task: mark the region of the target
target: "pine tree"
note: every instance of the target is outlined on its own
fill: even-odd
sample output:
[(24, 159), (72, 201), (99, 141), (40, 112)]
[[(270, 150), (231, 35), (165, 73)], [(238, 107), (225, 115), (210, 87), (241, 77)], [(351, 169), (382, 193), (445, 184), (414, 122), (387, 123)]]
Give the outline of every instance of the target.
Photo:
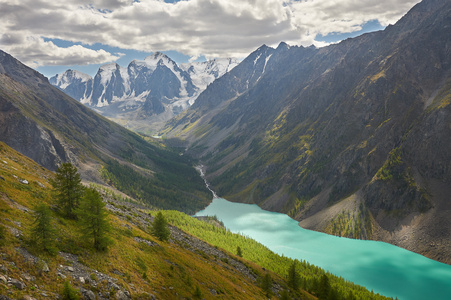
[(321, 277), (319, 284), (318, 297), (320, 299), (328, 299), (331, 289), (328, 276), (325, 274), (324, 273)]
[(281, 295), (280, 300), (289, 300), (290, 298), (287, 290), (283, 290), (281, 293)]
[(297, 291), (299, 289), (300, 281), (300, 277), (298, 273), (297, 274), (296, 265), (297, 265), (296, 263), (297, 261), (295, 260), (288, 270), (288, 284), (292, 289)]
[(105, 251), (110, 243), (110, 240), (108, 236), (110, 229), (110, 225), (107, 219), (108, 214), (101, 196), (98, 191), (93, 188), (86, 188), (84, 195), (81, 200), (80, 206), (78, 213), (81, 226), (80, 227), (84, 237), (93, 240), (94, 248), (99, 251)]
[(55, 241), (55, 231), (51, 223), (52, 220), (50, 208), (46, 204), (41, 204), (34, 208), (34, 221), (33, 226), (31, 229), (31, 239), (42, 249), (52, 254), (56, 254)]
[(237, 256), (242, 257), (243, 257), (243, 255), (242, 250), (240, 246), (237, 246), (236, 253), (237, 251)]
[(265, 293), (267, 298), (270, 298), (272, 293), (272, 285), (273, 283), (270, 275), (268, 274), (270, 273), (266, 273), (264, 277), (262, 278), (261, 287), (262, 289)]
[(79, 205), (80, 200), (83, 194), (84, 187), (81, 183), (81, 179), (76, 167), (69, 163), (64, 163), (57, 169), (55, 177), (51, 182), (52, 185), (56, 191), (56, 197), (57, 203), (63, 215), (67, 218), (75, 219), (77, 215), (76, 214), (76, 210)]
[(161, 241), (167, 241), (170, 237), (170, 230), (169, 230), (167, 222), (165, 218), (161, 212), (158, 212), (154, 219), (154, 220), (151, 226), (151, 233)]

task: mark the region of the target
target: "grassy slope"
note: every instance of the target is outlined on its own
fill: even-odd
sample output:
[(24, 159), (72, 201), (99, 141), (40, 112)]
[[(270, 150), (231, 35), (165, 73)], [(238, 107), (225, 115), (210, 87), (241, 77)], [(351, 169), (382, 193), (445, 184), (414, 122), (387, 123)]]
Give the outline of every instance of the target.
[[(76, 222), (61, 218), (57, 213), (53, 212), (54, 226), (57, 230), (60, 241), (58, 245), (60, 251), (77, 255), (79, 262), (93, 269), (117, 279), (117, 284), (124, 290), (130, 291), (133, 298), (146, 298), (151, 293), (162, 299), (191, 298), (197, 285), (205, 298), (234, 299), (265, 299), (262, 290), (256, 282), (244, 276), (229, 264), (205, 253), (189, 251), (179, 242), (172, 241), (168, 243), (160, 242), (148, 233), (146, 222), (137, 222), (139, 212), (124, 204), (120, 205), (109, 202), (115, 212), (108, 217), (113, 226), (112, 235), (114, 243), (107, 253), (95, 253), (85, 241), (81, 241)], [(72, 264), (60, 255), (51, 256), (41, 252), (29, 243), (29, 230), (33, 220), (31, 208), (41, 202), (52, 204), (51, 187), (48, 180), (53, 174), (0, 142), (0, 226), (6, 227), (6, 234), (0, 250), (4, 259), (2, 263), (7, 267), (7, 271), (0, 273), (19, 280), (27, 274), (37, 277), (34, 283), (24, 280), (27, 286), (23, 291), (0, 282), (0, 293), (17, 299), (27, 294), (38, 299), (43, 298), (42, 291), (54, 299), (62, 290), (64, 281), (56, 274), (62, 267)], [(51, 271), (39, 276), (36, 265), (26, 261), (16, 249), (20, 247), (24, 247), (32, 254), (47, 262)], [(82, 287), (107, 294), (111, 292), (105, 282), (98, 281), (94, 288), (94, 282), (82, 284), (77, 280), (72, 279), (72, 284), (77, 287)], [(254, 272), (264, 274), (262, 268), (243, 259), (244, 264)], [(278, 286), (285, 284), (282, 278), (275, 274), (270, 274)], [(22, 235), (16, 237), (10, 231), (16, 229), (22, 231)], [(136, 241), (137, 237), (151, 244), (156, 244), (160, 246), (150, 246), (145, 243)], [(316, 298), (302, 291), (304, 299)], [(237, 259), (233, 254), (227, 254), (230, 260)], [(28, 184), (19, 183), (19, 179), (26, 179)], [(214, 297), (210, 290), (215, 290), (218, 294)], [(15, 262), (13, 266), (8, 262)], [(144, 272), (147, 278), (143, 278)]]
[[(289, 258), (276, 254), (261, 244), (249, 238), (236, 234), (212, 224), (198, 220), (176, 211), (165, 211), (164, 214), (170, 223), (195, 236), (210, 243), (216, 247), (219, 247), (231, 252), (235, 252), (238, 246), (242, 249), (243, 258), (253, 262), (283, 277), (287, 276), (287, 271), (294, 261)], [(315, 291), (315, 281), (319, 281), (322, 275), (326, 274), (328, 276), (332, 286), (343, 298), (338, 299), (353, 299), (350, 296), (352, 292), (354, 299), (385, 299), (387, 298), (373, 293), (360, 286), (356, 285), (336, 276), (326, 272), (320, 268), (310, 264), (305, 261), (301, 261), (298, 265), (303, 283), (302, 284), (303, 288), (314, 293)]]

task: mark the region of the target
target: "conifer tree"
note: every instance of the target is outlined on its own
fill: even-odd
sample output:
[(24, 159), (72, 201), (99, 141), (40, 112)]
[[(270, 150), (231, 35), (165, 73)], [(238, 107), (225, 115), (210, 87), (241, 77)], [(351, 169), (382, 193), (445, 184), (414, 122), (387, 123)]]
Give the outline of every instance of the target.
[(84, 195), (81, 200), (80, 207), (78, 212), (82, 233), (85, 238), (93, 240), (94, 248), (98, 251), (105, 251), (110, 244), (110, 240), (108, 236), (110, 229), (110, 225), (107, 219), (108, 214), (101, 196), (97, 190), (93, 188), (86, 188)]
[(31, 229), (31, 239), (42, 249), (52, 254), (54, 254), (56, 251), (54, 244), (55, 244), (55, 231), (51, 223), (52, 220), (50, 208), (46, 204), (41, 204), (34, 208), (34, 221), (33, 225)]
[(290, 298), (287, 290), (283, 290), (281, 293), (281, 295), (280, 300), (289, 300)]
[(75, 219), (77, 215), (76, 214), (76, 210), (79, 205), (80, 200), (83, 194), (84, 187), (81, 183), (81, 179), (76, 167), (69, 163), (63, 163), (56, 171), (55, 178), (50, 182), (56, 191), (56, 197), (57, 203), (63, 215), (67, 218)]
[(161, 212), (158, 212), (154, 219), (153, 223), (151, 225), (151, 233), (161, 241), (167, 241), (170, 237), (170, 230), (169, 230), (167, 222), (165, 218)]
[(318, 297), (320, 299), (328, 299), (331, 291), (331, 287), (330, 285), (328, 276), (325, 274), (324, 273), (321, 277), (319, 284)]
[(300, 277), (296, 269), (297, 261), (295, 260), (288, 270), (288, 284), (292, 289), (297, 291), (299, 289), (300, 281)]
[(242, 250), (240, 246), (237, 246), (236, 253), (237, 251), (237, 256), (242, 257), (243, 257), (243, 255)]
[(269, 298), (271, 297), (272, 289), (271, 291), (272, 285), (273, 283), (270, 275), (268, 274), (270, 273), (266, 273), (264, 277), (262, 278), (261, 287), (264, 292), (265, 292), (267, 298)]

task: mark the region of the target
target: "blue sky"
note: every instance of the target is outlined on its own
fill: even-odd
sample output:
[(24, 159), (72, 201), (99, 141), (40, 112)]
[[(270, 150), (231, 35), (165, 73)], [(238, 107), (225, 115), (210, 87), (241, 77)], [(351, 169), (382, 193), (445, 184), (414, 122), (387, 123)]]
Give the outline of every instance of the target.
[[(92, 45), (83, 45), (83, 46), (93, 50), (98, 50), (103, 49), (113, 54), (120, 53), (121, 57), (114, 62), (124, 67), (134, 60), (143, 60), (154, 52), (147, 52), (130, 49), (123, 49), (101, 44), (94, 44)], [(87, 65), (62, 65), (40, 66), (35, 69), (49, 78), (57, 74), (62, 73), (69, 69), (77, 70), (94, 77), (99, 68), (102, 64), (91, 64)], [(163, 52), (178, 64), (188, 62), (191, 57), (183, 54), (174, 50), (168, 50)], [(46, 41), (50, 41), (60, 47), (67, 48), (74, 45), (82, 45), (79, 43), (74, 43), (58, 39), (46, 39)], [(205, 61), (205, 57), (200, 57), (195, 61)]]
[(69, 69), (75, 69), (93, 76), (101, 65), (114, 62), (126, 67), (133, 59), (141, 60), (152, 53), (158, 51), (165, 53), (178, 63), (224, 57), (243, 58), (263, 44), (276, 47), (282, 40), (290, 45), (315, 46), (319, 47), (367, 32), (382, 29), (399, 19), (420, 0), (311, 0), (188, 0), (180, 1), (164, 0), (96, 0), (93, 5), (91, 0), (66, 0), (62, 2), (51, 0), (22, 0), (18, 1), (0, 0), (0, 49), (10, 54), (49, 77)]
[[(123, 49), (101, 44), (96, 44), (92, 45), (83, 45), (89, 49), (98, 50), (103, 49), (112, 53), (122, 53), (121, 57), (114, 62), (124, 67), (134, 60), (143, 60), (148, 56), (152, 54), (152, 52), (147, 52), (130, 49)], [(355, 32), (343, 33), (333, 32), (323, 36), (319, 33), (315, 39), (316, 41), (330, 43), (335, 43), (345, 39), (355, 37), (367, 32), (370, 32), (384, 29), (377, 20), (372, 20), (363, 25), (361, 29)], [(88, 65), (68, 65), (46, 66), (42, 66), (35, 68), (40, 72), (49, 78), (55, 75), (63, 72), (69, 69), (77, 70), (94, 77), (99, 68), (103, 64), (92, 64)], [(178, 64), (190, 62), (191, 56), (183, 54), (174, 50), (162, 51), (163, 52)], [(47, 41), (51, 41), (57, 46), (66, 48), (81, 43), (74, 43), (57, 39), (47, 39)], [(193, 61), (206, 61), (205, 57), (201, 56)], [(165, 0), (168, 2), (172, 1), (176, 2), (176, 0)]]

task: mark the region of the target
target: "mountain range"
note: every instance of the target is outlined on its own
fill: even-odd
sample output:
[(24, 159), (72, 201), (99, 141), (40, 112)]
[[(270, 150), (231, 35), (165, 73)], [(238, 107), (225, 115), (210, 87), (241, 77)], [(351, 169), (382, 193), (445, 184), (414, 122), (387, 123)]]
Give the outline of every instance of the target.
[[(54, 170), (63, 162), (71, 162), (78, 167), (85, 181), (104, 184), (106, 182), (138, 199), (144, 200), (155, 207), (180, 210), (191, 213), (204, 207), (210, 199), (210, 193), (188, 159), (174, 152), (169, 151), (156, 142), (153, 143), (115, 123), (106, 119), (51, 85), (45, 77), (20, 62), (7, 53), (0, 51), (0, 140), (19, 152), (27, 156), (48, 169)], [(138, 185), (139, 181), (146, 184)]]
[(179, 66), (171, 59), (163, 53), (157, 52), (141, 61), (135, 59), (126, 68), (114, 63), (101, 66), (94, 78), (75, 70), (68, 70), (64, 73), (55, 75), (48, 81), (70, 96), (95, 110), (103, 115), (113, 119), (132, 129), (149, 133), (161, 127), (164, 122), (192, 105), (197, 97), (210, 83), (235, 67), (239, 62), (235, 59), (218, 59), (202, 62), (185, 63)]
[(160, 134), (183, 140), (188, 144), (186, 154), (200, 159), (205, 166), (207, 178), (218, 195), (233, 201), (255, 203), (265, 209), (286, 213), (300, 222), (300, 226), (342, 236), (386, 241), (444, 262), (451, 263), (451, 203), (449, 197), (451, 193), (451, 105), (451, 2), (443, 0), (425, 0), (415, 6), (399, 21), (381, 31), (369, 33), (322, 48), (289, 46), (283, 42), (276, 48), (261, 46), (232, 70), (210, 84), (191, 107), (171, 120)]
[[(148, 143), (143, 138), (100, 116), (50, 85), (46, 78), (25, 66), (4, 52), (0, 52), (0, 134), (1, 140), (46, 167), (53, 169), (62, 161), (72, 161), (81, 167), (84, 178), (98, 182), (106, 182), (135, 197), (150, 199), (153, 206), (193, 212), (208, 204), (209, 193), (191, 166), (193, 159), (204, 164), (207, 179), (217, 194), (233, 201), (258, 204), (264, 209), (286, 213), (300, 222), (302, 227), (347, 237), (386, 241), (443, 262), (451, 263), (451, 203), (448, 196), (451, 192), (450, 116), (451, 72), (451, 4), (444, 0), (425, 0), (415, 6), (398, 22), (382, 31), (370, 33), (322, 48), (290, 46), (282, 42), (276, 49), (263, 45), (238, 64), (230, 60), (178, 66), (164, 54), (156, 53), (143, 61), (133, 61), (126, 69), (115, 64), (102, 66), (94, 79), (75, 71), (69, 71), (52, 79), (53, 83), (91, 107), (114, 119), (119, 117), (131, 123), (138, 121), (148, 126), (149, 115), (162, 117), (150, 125), (161, 129), (164, 112), (174, 116), (159, 133), (169, 144), (183, 147), (184, 154), (164, 151), (159, 142)], [(154, 180), (151, 189), (146, 183), (148, 179)]]
[[(142, 137), (99, 115), (51, 85), (44, 76), (24, 65), (7, 53), (0, 51), (0, 161), (0, 242), (3, 262), (0, 267), (0, 299), (175, 299), (186, 298), (267, 299), (271, 297), (314, 300), (329, 294), (334, 298), (370, 299), (388, 299), (304, 261), (297, 261), (277, 254), (248, 237), (232, 233), (215, 217), (194, 218), (180, 210), (190, 214), (206, 206), (212, 195), (192, 165), (197, 162), (163, 145), (157, 140)], [(70, 162), (77, 166), (85, 184), (99, 192), (105, 204), (101, 209), (107, 225), (108, 250), (96, 251), (91, 239), (83, 234), (79, 221), (63, 217), (55, 200), (55, 190), (51, 183), (55, 174), (44, 167), (54, 170), (63, 162)], [(165, 216), (165, 226), (171, 235), (168, 241), (158, 239), (153, 233), (157, 210)], [(39, 216), (40, 207), (45, 209), (50, 234), (44, 243), (36, 237), (36, 228), (44, 222)], [(47, 230), (40, 227), (39, 232)]]

